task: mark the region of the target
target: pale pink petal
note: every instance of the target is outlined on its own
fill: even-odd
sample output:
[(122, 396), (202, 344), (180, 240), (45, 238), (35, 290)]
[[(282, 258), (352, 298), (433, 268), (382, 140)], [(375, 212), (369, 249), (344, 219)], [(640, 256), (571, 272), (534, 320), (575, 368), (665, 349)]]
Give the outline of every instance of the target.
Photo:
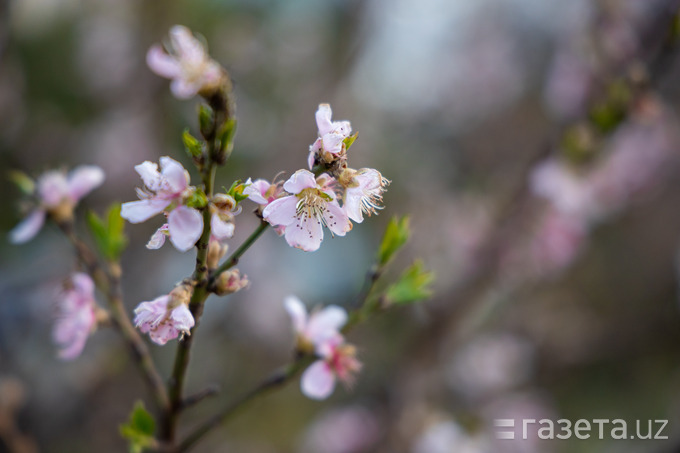
[(296, 216), (296, 208), (298, 201), (297, 196), (288, 196), (275, 200), (268, 205), (267, 205), (263, 211), (263, 218), (273, 225), (288, 225), (297, 221)]
[(333, 123), (333, 131), (336, 133), (340, 134), (345, 138), (349, 136), (351, 132), (351, 125), (349, 121), (339, 121)]
[(93, 280), (88, 274), (81, 272), (76, 272), (71, 277), (71, 281), (74, 287), (74, 291), (82, 298), (89, 301), (93, 300), (94, 296), (95, 285)]
[(138, 223), (143, 222), (156, 215), (162, 212), (171, 203), (167, 200), (154, 198), (130, 202), (126, 202), (121, 205), (121, 217), (122, 217), (132, 223)]
[(157, 327), (159, 323), (163, 320), (166, 314), (169, 297), (168, 295), (162, 295), (151, 301), (141, 302), (134, 310), (135, 315), (134, 322), (136, 327), (140, 329), (143, 333), (147, 333), (151, 330)]
[(179, 335), (179, 331), (169, 324), (161, 324), (154, 329), (148, 332), (150, 339), (155, 343), (162, 346), (166, 344), (170, 340), (177, 338)]
[(323, 215), (327, 226), (336, 236), (344, 236), (352, 227), (347, 215), (335, 200), (328, 203), (325, 211)]
[(160, 187), (161, 176), (158, 170), (158, 164), (148, 161), (146, 161), (140, 164), (139, 164), (134, 167), (136, 171), (142, 179), (145, 186), (149, 189), (153, 191), (157, 191)]
[(358, 223), (362, 223), (363, 219), (362, 204), (363, 192), (360, 187), (353, 187), (345, 190), (343, 208), (348, 217), (352, 220)]
[(348, 318), (347, 312), (341, 307), (335, 305), (331, 305), (311, 315), (305, 331), (305, 335), (312, 343), (317, 344), (331, 337), (335, 336), (346, 323)]
[(102, 184), (105, 178), (105, 174), (101, 168), (97, 166), (79, 166), (70, 173), (68, 180), (68, 194), (70, 199), (75, 202), (79, 200), (91, 191)]
[(333, 357), (333, 355), (337, 348), (345, 342), (344, 337), (340, 333), (336, 332), (319, 339), (315, 344), (315, 351), (318, 356), (328, 360)]
[(310, 147), (310, 152), (308, 156), (308, 166), (310, 170), (313, 168), (317, 154), (323, 149), (323, 140), (322, 138), (318, 138)]
[(303, 374), (301, 378), (301, 390), (303, 394), (309, 398), (317, 400), (323, 400), (330, 396), (333, 392), (335, 385), (335, 378), (329, 366), (324, 361), (320, 360), (313, 363)]
[(226, 222), (221, 219), (218, 213), (214, 213), (211, 218), (211, 233), (216, 239), (221, 241), (233, 237), (234, 231), (234, 223), (230, 222)]
[(323, 239), (323, 228), (319, 220), (313, 217), (300, 216), (296, 221), (286, 226), (285, 238), (289, 245), (293, 247), (299, 248), (304, 251), (314, 251), (318, 249)]
[(180, 206), (172, 211), (168, 217), (168, 224), (171, 242), (179, 251), (186, 251), (192, 248), (201, 236), (203, 229), (203, 218), (201, 214), (198, 210), (184, 206)]
[(175, 79), (170, 83), (170, 88), (173, 95), (179, 99), (188, 99), (196, 95), (201, 88), (201, 84), (197, 83), (192, 83), (186, 80), (182, 79)]
[(153, 45), (147, 53), (146, 58), (147, 64), (152, 71), (158, 75), (167, 78), (173, 78), (178, 77), (181, 73), (181, 66), (177, 59), (165, 52), (160, 45)]
[(269, 202), (267, 198), (266, 199), (264, 195), (267, 191), (271, 185), (269, 182), (263, 179), (259, 179), (253, 182), (249, 179), (245, 182), (248, 186), (243, 190), (243, 194), (248, 196), (250, 200), (262, 205), (267, 205)]
[(315, 162), (316, 152), (312, 151), (309, 152), (307, 161), (308, 165), (308, 168), (311, 170), (314, 166)]
[(168, 230), (168, 224), (164, 224), (152, 235), (150, 239), (146, 245), (146, 248), (153, 250), (160, 249), (164, 245), (166, 238)]
[(181, 304), (173, 310), (171, 314), (171, 321), (174, 328), (181, 332), (188, 332), (195, 326), (195, 321), (187, 305)]
[(283, 186), (284, 190), (292, 194), (296, 194), (306, 188), (312, 188), (317, 186), (316, 181), (314, 174), (307, 170), (302, 169), (297, 171), (285, 182)]
[(345, 137), (338, 133), (331, 133), (323, 136), (323, 146), (324, 150), (331, 153), (336, 154), (342, 151), (342, 143)]
[(302, 334), (305, 329), (307, 321), (307, 314), (306, 309), (303, 303), (297, 297), (293, 296), (287, 296), (284, 301), (284, 306), (290, 317), (293, 323), (293, 326), (296, 332)]
[(44, 205), (50, 208), (54, 208), (60, 204), (64, 198), (68, 196), (69, 188), (68, 182), (66, 177), (62, 172), (56, 171), (49, 171), (40, 176), (38, 180), (38, 194), (41, 201)]
[(171, 40), (173, 49), (177, 52), (179, 58), (193, 64), (200, 64), (206, 57), (206, 52), (201, 42), (196, 39), (188, 28), (180, 25), (176, 25), (171, 28), (169, 33)]
[(43, 209), (37, 209), (32, 212), (9, 232), (9, 239), (11, 243), (18, 244), (24, 243), (35, 237), (42, 227), (45, 221), (46, 213)]
[(177, 194), (182, 192), (188, 187), (188, 177), (185, 169), (180, 163), (169, 157), (165, 156), (160, 158), (161, 173), (170, 186), (173, 193)]
[(322, 136), (329, 133), (333, 131), (333, 126), (331, 121), (332, 113), (331, 108), (329, 104), (320, 104), (317, 111), (315, 115), (317, 125), (319, 133)]

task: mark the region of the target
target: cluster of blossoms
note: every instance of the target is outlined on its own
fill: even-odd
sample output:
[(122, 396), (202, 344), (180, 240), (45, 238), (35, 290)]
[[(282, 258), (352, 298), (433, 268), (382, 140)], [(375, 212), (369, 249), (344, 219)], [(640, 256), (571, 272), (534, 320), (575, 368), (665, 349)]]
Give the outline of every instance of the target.
[(309, 170), (303, 169), (296, 171), (282, 186), (283, 192), (278, 184), (270, 184), (263, 180), (254, 181), (253, 188), (245, 192), (251, 200), (263, 206), (262, 217), (276, 227), (279, 234), (283, 234), (289, 245), (307, 251), (318, 250), (323, 239), (323, 226), (327, 227), (334, 235), (343, 236), (352, 229), (352, 221), (359, 223), (363, 222), (365, 214), (369, 216), (381, 208), (382, 196), (389, 182), (377, 170), (366, 168), (355, 170), (347, 166), (347, 150), (357, 136), (351, 136), (351, 124), (347, 121), (331, 122), (332, 112), (329, 104), (320, 104), (316, 114), (316, 119), (319, 137), (310, 147), (308, 159)]
[(308, 314), (304, 305), (299, 299), (290, 295), (283, 303), (291, 318), (296, 335), (296, 343), (298, 351), (305, 353), (314, 353), (318, 358), (303, 374), (301, 380), (301, 390), (309, 398), (321, 400), (331, 395), (335, 387), (336, 379), (349, 386), (354, 383), (354, 374), (360, 370), (362, 365), (356, 358), (356, 349), (352, 344), (347, 344), (340, 331), (347, 321), (348, 317), (347, 312), (341, 307), (330, 305), (319, 311)]
[[(147, 55), (147, 63), (154, 72), (171, 80), (171, 91), (177, 98), (186, 99), (201, 94), (207, 101), (213, 129), (201, 123), (201, 133), (206, 141), (192, 156), (203, 179), (204, 186), (192, 186), (189, 173), (177, 160), (164, 156), (157, 163), (146, 161), (133, 167), (143, 182), (136, 192), (139, 199), (121, 204), (120, 216), (135, 225), (162, 214), (166, 218), (145, 246), (149, 249), (160, 249), (168, 238), (177, 250), (185, 252), (197, 246), (202, 257), (193, 276), (182, 281), (169, 293), (139, 304), (134, 311), (134, 325), (155, 343), (161, 345), (190, 334), (197, 321), (192, 299), (199, 281), (206, 287), (201, 304), (210, 292), (219, 295), (231, 294), (248, 286), (249, 280), (231, 265), (218, 265), (228, 248), (224, 242), (234, 236), (234, 218), (241, 210), (239, 203), (247, 198), (258, 205), (256, 213), (292, 246), (307, 251), (317, 251), (323, 239), (325, 226), (334, 235), (343, 236), (353, 228), (352, 222), (360, 223), (381, 208), (382, 196), (389, 182), (376, 170), (368, 168), (354, 169), (347, 165), (347, 151), (356, 138), (348, 121), (333, 122), (330, 105), (321, 103), (316, 113), (318, 137), (309, 149), (308, 169), (299, 169), (285, 181), (249, 180), (235, 183), (227, 193), (213, 194), (206, 175), (217, 166), (224, 164), (229, 140), (223, 131), (230, 119), (229, 78), (220, 65), (209, 57), (202, 43), (186, 27), (176, 26), (171, 29), (169, 47), (152, 46)], [(296, 331), (298, 353), (318, 358), (303, 374), (301, 384), (302, 392), (312, 399), (324, 399), (333, 392), (337, 380), (349, 386), (360, 367), (355, 347), (345, 342), (341, 330), (348, 320), (347, 312), (340, 307), (330, 306), (308, 315), (302, 302), (293, 296), (284, 301)], [(104, 172), (97, 167), (84, 165), (69, 173), (49, 172), (30, 184), (31, 192), (37, 195), (37, 208), (9, 234), (13, 243), (25, 242), (36, 234), (48, 216), (64, 227), (71, 228), (74, 208), (81, 198), (104, 181)], [(75, 273), (60, 296), (59, 316), (54, 329), (54, 339), (60, 348), (59, 356), (70, 360), (80, 355), (89, 336), (107, 313), (95, 304), (93, 279), (85, 273)]]

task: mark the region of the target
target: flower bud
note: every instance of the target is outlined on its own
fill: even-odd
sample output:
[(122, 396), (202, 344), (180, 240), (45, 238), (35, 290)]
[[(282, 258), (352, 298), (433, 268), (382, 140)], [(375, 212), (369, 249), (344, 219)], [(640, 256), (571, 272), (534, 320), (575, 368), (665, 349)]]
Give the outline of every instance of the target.
[(230, 195), (222, 193), (219, 193), (213, 196), (212, 201), (216, 208), (221, 211), (229, 211), (233, 210), (236, 205), (235, 199)]
[(214, 269), (218, 267), (220, 261), (226, 254), (228, 250), (228, 246), (219, 242), (220, 241), (212, 240), (209, 244), (208, 250), (207, 263), (207, 267), (210, 269)]
[(171, 311), (181, 305), (188, 305), (193, 294), (193, 286), (185, 282), (183, 282), (175, 287), (169, 294), (169, 297), (167, 305), (167, 310)]
[(234, 293), (242, 289), (247, 287), (250, 283), (246, 275), (241, 276), (239, 269), (231, 269), (221, 273), (217, 279), (215, 287), (215, 293), (220, 296)]

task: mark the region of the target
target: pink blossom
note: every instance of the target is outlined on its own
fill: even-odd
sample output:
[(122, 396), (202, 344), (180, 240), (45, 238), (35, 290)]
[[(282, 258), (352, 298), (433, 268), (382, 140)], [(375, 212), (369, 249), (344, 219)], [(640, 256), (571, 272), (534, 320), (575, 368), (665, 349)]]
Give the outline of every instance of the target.
[(364, 168), (357, 171), (350, 183), (345, 189), (343, 200), (343, 208), (348, 217), (352, 220), (358, 223), (363, 222), (363, 214), (371, 215), (377, 212), (376, 210), (382, 209), (382, 194), (386, 191), (385, 187), (391, 182), (385, 178), (376, 170), (368, 168)]
[(96, 326), (94, 291), (94, 283), (88, 275), (83, 273), (75, 273), (71, 278), (60, 296), (57, 319), (53, 329), (53, 340), (60, 346), (59, 357), (65, 360), (71, 360), (77, 358), (81, 353), (89, 336)]
[(360, 371), (362, 365), (356, 358), (356, 348), (352, 345), (345, 343), (343, 337), (339, 334), (322, 341), (316, 348), (316, 353), (321, 359), (313, 363), (303, 374), (301, 378), (301, 390), (308, 398), (320, 400), (324, 399), (331, 395), (335, 387), (336, 379), (348, 386), (354, 383), (354, 374)]
[(350, 230), (352, 226), (347, 216), (336, 200), (336, 196), (332, 188), (334, 179), (322, 174), (317, 180), (312, 173), (307, 170), (298, 170), (289, 180), (284, 183), (283, 188), (292, 195), (280, 198), (270, 203), (263, 211), (263, 218), (274, 226), (279, 225), (285, 227), (285, 238), (289, 245), (307, 251), (314, 251), (318, 249), (323, 239), (323, 226), (327, 226), (331, 232), (339, 236), (343, 236)]
[(566, 164), (555, 159), (548, 159), (538, 164), (533, 170), (530, 176), (530, 187), (534, 194), (550, 201), (556, 210), (568, 216), (572, 216), (576, 218), (587, 219), (593, 210), (593, 195), (588, 178), (584, 175), (580, 175)]
[(150, 48), (147, 54), (147, 63), (151, 70), (161, 76), (172, 80), (170, 88), (175, 97), (182, 99), (188, 99), (199, 93), (217, 90), (224, 80), (224, 73), (219, 64), (210, 58), (203, 45), (199, 40), (195, 38), (190, 30), (184, 26), (176, 25), (170, 29), (170, 53), (165, 53), (160, 45), (155, 45)]
[(243, 190), (243, 194), (248, 196), (249, 199), (254, 202), (261, 205), (266, 206), (275, 200), (279, 198), (282, 192), (282, 187), (280, 183), (270, 183), (263, 179), (258, 179), (253, 181), (249, 178), (246, 182), (247, 187)]
[(122, 203), (121, 216), (132, 223), (141, 223), (158, 214), (167, 212), (167, 230), (164, 224), (152, 237), (149, 243), (153, 249), (163, 245), (164, 239), (161, 235), (167, 232), (173, 245), (180, 251), (186, 251), (193, 247), (203, 231), (203, 219), (201, 214), (198, 210), (182, 205), (186, 197), (190, 195), (193, 189), (189, 184), (189, 174), (180, 163), (168, 157), (161, 157), (160, 161), (161, 171), (159, 173), (157, 164), (147, 161), (136, 166), (135, 169), (143, 180), (145, 188), (137, 191), (140, 201)]
[(41, 229), (48, 213), (58, 218), (64, 217), (68, 218), (79, 201), (91, 191), (103, 183), (105, 176), (103, 170), (96, 166), (79, 166), (70, 172), (68, 176), (59, 171), (49, 171), (38, 178), (36, 194), (38, 199), (39, 206), (28, 214), (25, 219), (16, 226), (8, 235), (11, 242), (17, 244), (26, 242), (33, 238)]
[(308, 315), (304, 305), (296, 296), (288, 296), (284, 302), (284, 306), (291, 318), (299, 346), (305, 347), (313, 349), (320, 344), (329, 338), (339, 335), (340, 329), (346, 324), (348, 317), (347, 313), (343, 308), (334, 305), (330, 305), (321, 310)]
[(176, 338), (181, 334), (189, 334), (191, 329), (195, 323), (194, 319), (188, 307), (185, 303), (178, 303), (174, 308), (170, 302), (172, 299), (170, 295), (163, 295), (153, 300), (140, 303), (135, 310), (135, 326), (139, 328), (142, 333), (148, 333), (151, 340), (160, 345), (164, 345), (170, 340)]
[(310, 147), (310, 152), (308, 160), (309, 168), (313, 168), (315, 156), (324, 152), (330, 153), (332, 155), (337, 155), (343, 151), (344, 147), (343, 140), (351, 135), (351, 126), (349, 121), (341, 121), (331, 122), (332, 112), (330, 104), (320, 104), (315, 115), (318, 129), (319, 138)]

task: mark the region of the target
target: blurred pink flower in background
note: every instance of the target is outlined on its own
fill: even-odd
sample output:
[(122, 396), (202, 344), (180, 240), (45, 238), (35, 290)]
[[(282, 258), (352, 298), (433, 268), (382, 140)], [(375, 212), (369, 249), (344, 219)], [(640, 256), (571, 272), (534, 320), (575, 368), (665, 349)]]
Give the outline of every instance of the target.
[(359, 406), (349, 406), (329, 410), (316, 419), (307, 430), (303, 443), (302, 451), (306, 453), (359, 453), (369, 451), (380, 437), (380, 425), (375, 415), (366, 408)]
[(160, 345), (164, 345), (170, 340), (176, 338), (181, 334), (189, 334), (191, 329), (195, 323), (194, 319), (187, 305), (183, 303), (179, 303), (173, 307), (170, 303), (172, 299), (170, 295), (163, 295), (151, 301), (141, 302), (135, 310), (135, 326), (139, 328), (142, 333), (148, 333), (151, 340)]
[(63, 217), (67, 218), (71, 216), (73, 209), (80, 200), (91, 191), (103, 183), (105, 176), (103, 170), (96, 166), (79, 166), (70, 172), (68, 176), (59, 171), (49, 171), (40, 176), (37, 181), (37, 197), (39, 206), (35, 209), (9, 233), (10, 241), (16, 244), (27, 242), (39, 232), (43, 225), (47, 214), (52, 214), (59, 218)]
[(57, 309), (57, 316), (53, 330), (53, 340), (60, 347), (59, 357), (66, 360), (76, 359), (81, 353), (89, 336), (96, 327), (96, 315), (95, 311), (96, 305), (94, 297), (94, 282), (86, 273), (75, 273), (71, 277), (60, 294)]

